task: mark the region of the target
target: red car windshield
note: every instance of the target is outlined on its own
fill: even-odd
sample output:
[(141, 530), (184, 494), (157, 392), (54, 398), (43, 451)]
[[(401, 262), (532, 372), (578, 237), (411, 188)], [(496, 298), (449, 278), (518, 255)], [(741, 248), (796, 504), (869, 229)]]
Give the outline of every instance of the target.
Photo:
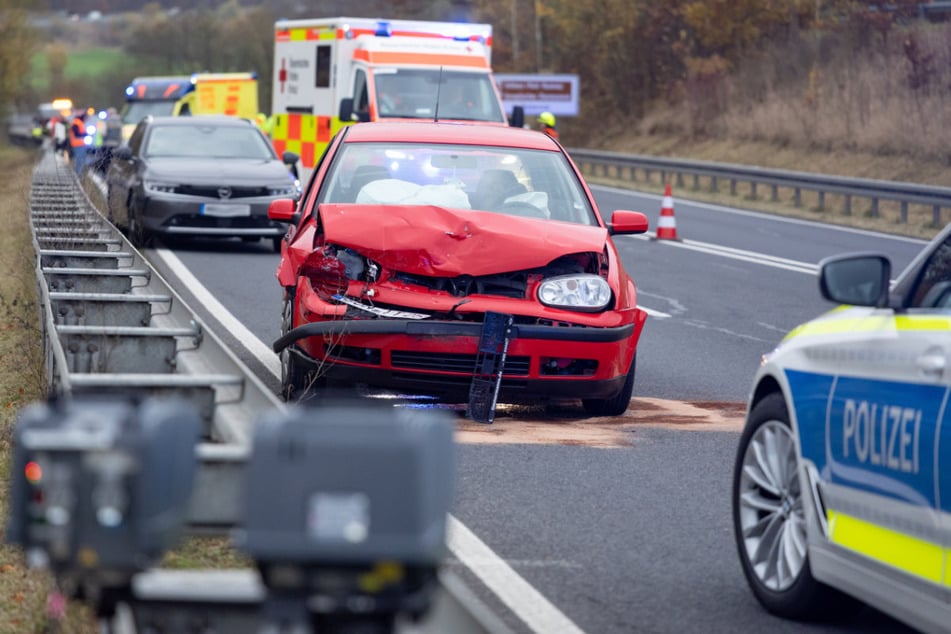
[(464, 145), (353, 143), (343, 146), (336, 156), (328, 180), (322, 188), (318, 203), (341, 203), (403, 205), (433, 205), (458, 209), (470, 209), (595, 226), (599, 224), (583, 188), (563, 155), (555, 152), (502, 147)]

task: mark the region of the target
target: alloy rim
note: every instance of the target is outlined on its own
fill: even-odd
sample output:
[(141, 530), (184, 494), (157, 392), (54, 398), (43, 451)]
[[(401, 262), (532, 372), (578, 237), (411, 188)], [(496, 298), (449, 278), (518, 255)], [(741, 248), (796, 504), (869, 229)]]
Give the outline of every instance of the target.
[(739, 521), (746, 555), (752, 569), (761, 583), (770, 590), (780, 592), (792, 586), (800, 576), (806, 561), (806, 529), (802, 498), (797, 471), (795, 442), (789, 426), (780, 421), (768, 421), (755, 431), (746, 449), (739, 484)]

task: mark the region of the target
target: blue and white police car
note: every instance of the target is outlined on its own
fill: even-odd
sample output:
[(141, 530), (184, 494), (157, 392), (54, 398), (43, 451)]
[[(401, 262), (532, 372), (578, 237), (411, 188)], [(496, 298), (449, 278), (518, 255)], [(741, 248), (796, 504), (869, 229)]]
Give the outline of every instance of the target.
[(949, 631), (951, 624), (951, 378), (951, 224), (932, 241), (890, 286), (891, 264), (886, 257), (874, 254), (837, 255), (820, 263), (819, 287), (823, 297), (841, 306), (794, 329), (763, 361), (755, 377), (734, 467), (732, 514), (739, 557), (752, 592), (766, 609), (784, 617), (806, 619), (838, 614), (857, 598), (922, 631)]

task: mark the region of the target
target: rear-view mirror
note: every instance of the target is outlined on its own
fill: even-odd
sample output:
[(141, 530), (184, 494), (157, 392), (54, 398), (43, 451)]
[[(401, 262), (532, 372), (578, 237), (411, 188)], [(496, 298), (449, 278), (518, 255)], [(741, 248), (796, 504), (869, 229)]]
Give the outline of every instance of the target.
[(876, 254), (854, 254), (827, 258), (820, 262), (819, 286), (823, 298), (836, 303), (859, 306), (882, 307), (887, 306), (889, 290), (891, 265), (887, 257)]
[(268, 218), (273, 221), (287, 223), (292, 223), (296, 224), (297, 220), (296, 207), (296, 202), (291, 199), (277, 199), (270, 203), (268, 209)]
[(618, 210), (613, 212), (608, 228), (611, 235), (630, 234), (639, 234), (647, 232), (649, 224), (646, 216), (640, 212), (625, 210)]

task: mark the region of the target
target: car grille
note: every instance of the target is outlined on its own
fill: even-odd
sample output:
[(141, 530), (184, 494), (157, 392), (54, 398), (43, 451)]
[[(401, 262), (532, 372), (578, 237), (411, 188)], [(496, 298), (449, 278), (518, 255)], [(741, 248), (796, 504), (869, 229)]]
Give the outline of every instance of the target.
[(279, 226), (265, 216), (248, 216), (229, 218), (222, 218), (210, 216), (179, 214), (166, 221), (165, 226), (173, 227), (177, 226), (195, 228), (219, 228), (252, 229), (268, 228)]
[[(473, 373), (477, 361), (475, 355), (461, 354), (402, 351), (391, 351), (391, 363), (394, 368), (435, 371)], [(530, 356), (507, 356), (503, 370), (503, 375), (510, 376), (526, 376), (529, 374)]]
[(465, 275), (449, 278), (397, 273), (394, 277), (408, 283), (426, 287), (433, 290), (447, 292), (458, 297), (464, 297), (472, 294), (502, 296), (516, 298), (522, 298), (526, 297), (527, 281), (527, 272), (517, 272), (496, 275), (478, 276)]
[[(235, 199), (253, 197), (265, 197), (269, 195), (269, 189), (266, 187), (233, 187), (211, 186), (179, 185), (176, 188), (176, 193), (186, 195), (219, 199)], [(225, 189), (230, 191), (229, 196), (221, 196), (220, 190)]]

